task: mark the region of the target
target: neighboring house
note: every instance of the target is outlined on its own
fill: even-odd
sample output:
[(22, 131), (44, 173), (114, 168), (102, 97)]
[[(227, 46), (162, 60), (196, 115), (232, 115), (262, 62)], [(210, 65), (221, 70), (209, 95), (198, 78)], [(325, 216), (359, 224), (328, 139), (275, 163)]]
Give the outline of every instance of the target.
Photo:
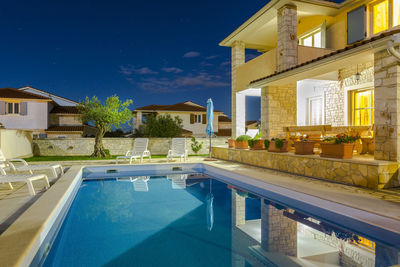
[(218, 117), (218, 131), (216, 134), (216, 135), (221, 136), (231, 136), (232, 134), (232, 120), (226, 115), (224, 114)]
[[(137, 129), (140, 125), (146, 122), (146, 117), (150, 115), (165, 115), (169, 114), (173, 117), (178, 116), (182, 119), (182, 122), (185, 136), (206, 137), (205, 129), (206, 131), (206, 107), (203, 106), (190, 101), (179, 103), (171, 105), (150, 105), (138, 108), (133, 111), (133, 130)], [(218, 118), (223, 114), (221, 111), (214, 110), (214, 114), (213, 123), (214, 132), (217, 133), (219, 128)]]
[[(271, 1), (221, 42), (221, 46), (231, 47), (232, 57), (232, 136), (236, 137), (245, 133), (246, 125), (245, 121), (246, 115), (245, 100), (246, 96), (261, 96), (261, 126), (263, 138), (284, 137), (284, 126), (299, 126), (328, 124), (334, 127), (369, 126), (375, 139), (375, 159), (397, 161), (400, 157), (400, 125), (395, 118), (400, 114), (400, 103), (397, 98), (400, 91), (400, 73), (398, 66), (400, 55), (397, 51), (400, 40), (400, 1), (394, 0), (364, 1), (345, 1), (339, 4), (328, 1), (311, 0), (305, 1), (295, 1), (282, 0)], [(252, 49), (262, 54), (246, 63), (245, 52)]]
[(43, 138), (47, 137), (51, 138), (80, 137), (95, 133), (93, 127), (85, 125), (80, 120), (81, 116), (76, 107), (77, 102), (40, 90), (30, 87), (24, 87), (19, 89), (9, 88), (0, 88), (0, 122), (4, 128), (13, 129), (20, 129), (32, 131), (35, 138)]

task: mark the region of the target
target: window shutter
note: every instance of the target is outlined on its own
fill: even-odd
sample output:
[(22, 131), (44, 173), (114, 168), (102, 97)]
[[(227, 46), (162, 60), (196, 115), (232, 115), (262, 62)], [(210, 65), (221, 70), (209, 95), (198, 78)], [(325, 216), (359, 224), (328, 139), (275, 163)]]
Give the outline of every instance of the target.
[(5, 115), (6, 113), (6, 102), (4, 101), (0, 101), (0, 115)]
[(190, 114), (190, 124), (194, 124), (195, 120), (195, 115), (194, 114)]
[(366, 7), (367, 6), (363, 5), (347, 13), (347, 44), (352, 44), (359, 41), (363, 40), (366, 36)]
[(20, 115), (25, 115), (23, 116), (27, 115), (27, 102), (21, 102), (20, 107)]
[(206, 119), (207, 121), (206, 114), (203, 114), (202, 117), (202, 124), (206, 124)]

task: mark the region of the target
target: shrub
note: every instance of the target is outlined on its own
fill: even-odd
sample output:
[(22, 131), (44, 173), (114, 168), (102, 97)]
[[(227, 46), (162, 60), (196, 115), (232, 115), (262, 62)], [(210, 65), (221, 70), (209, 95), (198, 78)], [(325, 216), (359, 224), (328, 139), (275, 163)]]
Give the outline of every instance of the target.
[(284, 140), (277, 138), (273, 141), (275, 142), (275, 147), (279, 149), (283, 148), (284, 142)]
[(248, 141), (252, 139), (250, 136), (246, 135), (242, 135), (238, 137), (237, 136), (236, 141)]
[(328, 142), (336, 144), (349, 143), (353, 143), (360, 139), (361, 138), (358, 134), (354, 135), (343, 134), (339, 134), (334, 137), (328, 137), (323, 140), (324, 142)]
[(197, 141), (195, 137), (192, 137), (191, 140), (192, 144), (191, 145), (192, 150), (196, 155), (202, 148), (203, 142), (201, 142), (201, 143)]
[(257, 140), (253, 139), (249, 139), (251, 140), (248, 140), (248, 144), (250, 148), (253, 148), (255, 145)]
[(264, 141), (264, 145), (266, 149), (268, 149), (270, 142), (270, 140), (266, 139)]
[(182, 136), (182, 120), (178, 115), (173, 118), (168, 114), (166, 115), (152, 116), (148, 116), (146, 123), (143, 129), (144, 135), (148, 137), (177, 137)]

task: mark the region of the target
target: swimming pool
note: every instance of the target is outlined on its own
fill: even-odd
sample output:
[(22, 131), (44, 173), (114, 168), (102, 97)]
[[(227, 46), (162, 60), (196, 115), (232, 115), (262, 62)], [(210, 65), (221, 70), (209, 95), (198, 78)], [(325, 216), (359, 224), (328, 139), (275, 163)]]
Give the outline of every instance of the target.
[[(39, 264), (46, 266), (263, 266), (321, 266), (325, 264), (332, 266), (350, 266), (357, 264), (364, 266), (389, 266), (397, 263), (400, 244), (399, 235), (388, 229), (383, 229), (366, 222), (367, 218), (373, 220), (373, 215), (354, 210), (295, 192), (249, 180), (236, 174), (201, 166), (173, 165), (161, 170), (138, 168), (134, 169), (86, 168), (83, 172), (83, 179), (72, 203), (49, 242), (50, 247), (40, 257)], [(366, 218), (362, 222), (358, 218)]]

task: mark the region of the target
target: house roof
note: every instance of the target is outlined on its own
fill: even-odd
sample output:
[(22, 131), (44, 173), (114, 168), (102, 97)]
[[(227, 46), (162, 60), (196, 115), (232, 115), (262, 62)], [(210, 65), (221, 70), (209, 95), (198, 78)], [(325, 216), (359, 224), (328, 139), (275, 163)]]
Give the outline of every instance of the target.
[(218, 122), (232, 122), (232, 121), (229, 117), (225, 116), (219, 116), (218, 118)]
[(79, 103), (75, 101), (64, 97), (59, 96), (49, 92), (39, 89), (29, 86), (25, 86), (17, 89), (21, 91), (31, 90), (35, 91), (39, 93), (41, 93), (48, 96), (50, 98), (55, 97), (74, 104), (78, 104)]
[[(171, 105), (150, 105), (138, 108), (133, 111), (155, 111), (153, 112), (160, 111), (178, 111), (185, 112), (205, 112), (207, 111), (206, 107), (203, 106), (195, 103), (191, 101), (185, 101), (187, 102), (183, 102)], [(214, 112), (220, 112), (222, 111), (214, 110)]]
[(217, 133), (216, 131), (215, 134), (217, 136), (231, 136), (232, 134), (232, 129), (219, 129)]
[(76, 106), (55, 106), (51, 111), (50, 113), (55, 114), (81, 114), (81, 113)]
[(29, 92), (21, 91), (17, 89), (13, 88), (0, 88), (0, 98), (22, 99), (33, 99), (38, 100), (36, 99), (43, 100), (51, 100), (50, 98), (35, 94)]
[(50, 127), (45, 131), (50, 132), (83, 132), (85, 127), (84, 125), (81, 125), (77, 126), (52, 126)]
[(368, 39), (365, 39), (352, 45), (346, 47), (342, 49), (337, 50), (322, 56), (316, 58), (297, 65), (288, 69), (276, 72), (273, 74), (254, 80), (250, 82), (250, 85), (263, 81), (273, 77), (293, 70), (310, 64), (319, 61), (323, 59), (326, 59), (359, 47), (395, 34), (400, 33), (400, 29), (396, 29), (394, 30), (388, 31), (376, 36), (372, 37)]

